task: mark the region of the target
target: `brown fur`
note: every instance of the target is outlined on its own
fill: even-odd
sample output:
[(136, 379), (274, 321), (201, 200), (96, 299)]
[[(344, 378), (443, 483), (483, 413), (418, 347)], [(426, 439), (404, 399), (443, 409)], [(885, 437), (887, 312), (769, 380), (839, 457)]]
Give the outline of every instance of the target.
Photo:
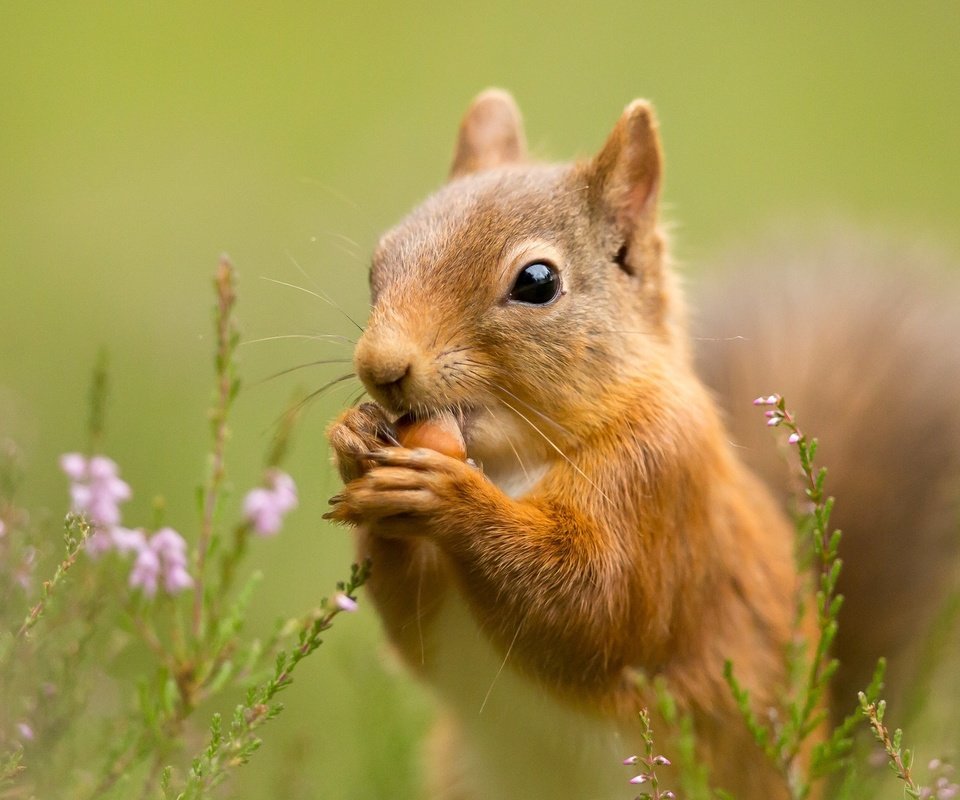
[[(662, 154), (652, 109), (641, 100), (629, 105), (597, 158), (571, 166), (527, 165), (516, 106), (500, 92), (481, 95), (462, 125), (451, 181), (381, 240), (371, 274), (374, 311), (354, 354), (357, 371), (377, 403), (346, 411), (330, 430), (331, 441), (346, 485), (332, 516), (357, 526), (360, 553), (374, 559), (370, 590), (390, 638), (408, 665), (436, 688), (446, 708), (445, 761), (470, 758), (459, 732), (476, 721), (457, 716), (457, 687), (440, 673), (447, 643), (434, 626), (454, 594), (466, 601), (476, 630), (536, 692), (616, 726), (629, 725), (642, 702), (634, 677), (664, 675), (680, 704), (696, 717), (703, 756), (718, 782), (742, 798), (785, 796), (785, 790), (751, 742), (721, 676), (728, 658), (762, 712), (776, 705), (798, 583), (792, 556), (792, 528), (778, 504), (736, 457), (710, 396), (693, 372), (683, 307), (656, 218)], [(468, 452), (481, 469), (430, 451), (388, 447), (377, 430), (402, 413), (430, 414), (445, 408), (461, 415)], [(506, 301), (518, 269), (535, 260), (550, 260), (560, 271), (564, 293), (552, 304), (528, 307)], [(437, 781), (437, 797), (487, 797), (449, 777)], [(506, 766), (482, 764), (490, 774)], [(557, 750), (555, 762), (574, 756)]]

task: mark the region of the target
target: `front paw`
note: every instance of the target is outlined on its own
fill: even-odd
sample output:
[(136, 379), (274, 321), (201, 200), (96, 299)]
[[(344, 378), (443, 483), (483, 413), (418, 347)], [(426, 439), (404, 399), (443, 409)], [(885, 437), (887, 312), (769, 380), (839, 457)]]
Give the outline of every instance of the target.
[(427, 449), (411, 449), (392, 447), (370, 451), (362, 456), (373, 466), (357, 479), (348, 483), (342, 492), (331, 500), (333, 508), (326, 518), (350, 524), (375, 523), (381, 532), (398, 534), (428, 533), (430, 529), (443, 531), (452, 518), (477, 512), (477, 506), (494, 488), (473, 465)]
[(345, 484), (352, 481), (364, 474), (371, 464), (364, 456), (371, 451), (376, 450), (387, 444), (396, 444), (396, 434), (394, 426), (380, 406), (374, 403), (367, 402), (346, 410), (328, 427), (327, 434), (332, 449), (335, 463)]

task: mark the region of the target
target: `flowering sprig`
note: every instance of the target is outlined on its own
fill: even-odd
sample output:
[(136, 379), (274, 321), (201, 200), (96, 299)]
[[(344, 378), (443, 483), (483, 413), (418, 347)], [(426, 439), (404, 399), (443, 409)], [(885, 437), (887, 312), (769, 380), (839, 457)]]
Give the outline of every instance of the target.
[(86, 544), (87, 554), (96, 557), (116, 547), (118, 537), (122, 547), (127, 530), (120, 528), (121, 513), (118, 506), (133, 497), (130, 485), (119, 477), (119, 468), (113, 460), (103, 455), (95, 455), (89, 458), (75, 452), (62, 455), (60, 459), (60, 467), (70, 480), (71, 512), (85, 516), (92, 526), (93, 530)]
[(182, 536), (170, 527), (159, 529), (148, 541), (141, 535), (142, 542), (129, 579), (130, 588), (140, 588), (147, 597), (154, 597), (161, 577), (166, 593), (173, 595), (193, 587), (195, 582), (187, 571), (187, 545)]
[(221, 255), (214, 282), (217, 301), (214, 311), (217, 348), (215, 358), (217, 385), (215, 402), (209, 413), (213, 443), (209, 458), (209, 471), (201, 502), (202, 518), (195, 559), (197, 584), (193, 608), (193, 634), (196, 639), (200, 639), (204, 631), (206, 559), (216, 533), (215, 518), (222, 487), (226, 476), (225, 452), (229, 431), (227, 422), (230, 410), (240, 388), (240, 381), (237, 375), (235, 353), (239, 340), (239, 334), (233, 318), (233, 310), (237, 300), (235, 268), (227, 255)]
[(633, 785), (646, 785), (650, 789), (637, 796), (636, 800), (673, 800), (675, 793), (670, 790), (660, 791), (656, 767), (661, 766), (670, 766), (671, 762), (665, 756), (655, 754), (654, 749), (653, 732), (647, 708), (640, 711), (641, 733), (645, 746), (644, 755), (634, 755), (624, 759), (623, 765), (633, 767), (640, 766), (643, 770), (630, 779), (629, 783)]
[[(807, 740), (826, 720), (825, 700), (829, 683), (838, 666), (838, 661), (829, 654), (838, 629), (838, 616), (844, 599), (836, 591), (842, 563), (838, 555), (841, 533), (828, 527), (834, 499), (825, 494), (826, 469), (814, 467), (818, 440), (805, 437), (781, 395), (773, 394), (753, 400), (755, 406), (766, 407), (765, 416), (768, 426), (786, 428), (789, 432), (787, 442), (797, 448), (805, 495), (810, 504), (809, 525), (815, 569), (818, 574), (815, 594), (817, 632), (812, 654), (807, 654), (807, 642), (792, 645), (787, 655), (790, 681), (786, 694), (786, 713), (774, 723), (761, 720), (752, 707), (748, 692), (737, 680), (731, 662), (725, 665), (724, 675), (753, 737), (782, 774), (793, 798), (804, 798), (810, 793), (811, 781), (841, 766), (840, 756), (848, 750), (851, 723), (843, 722), (830, 738), (816, 747), (808, 771), (804, 771), (799, 757)], [(797, 600), (797, 631), (802, 629), (802, 618), (806, 608), (806, 592), (802, 585)], [(883, 670), (877, 670), (870, 692), (878, 692)]]
[(213, 714), (210, 739), (206, 748), (193, 762), (184, 792), (177, 794), (170, 793), (167, 785), (163, 785), (165, 797), (178, 800), (198, 800), (205, 796), (206, 791), (222, 782), (228, 769), (245, 764), (261, 744), (257, 730), (280, 713), (284, 707), (274, 699), (277, 694), (292, 684), (294, 672), (300, 662), (314, 652), (322, 643), (322, 634), (331, 628), (334, 620), (340, 613), (354, 611), (357, 607), (354, 594), (367, 581), (370, 571), (370, 561), (359, 564), (352, 564), (350, 580), (337, 583), (337, 591), (332, 602), (325, 598), (321, 600), (320, 608), (301, 622), (297, 645), (288, 651), (280, 652), (277, 656), (272, 677), (260, 685), (249, 690), (245, 702), (235, 708), (229, 728), (224, 732), (221, 714)]

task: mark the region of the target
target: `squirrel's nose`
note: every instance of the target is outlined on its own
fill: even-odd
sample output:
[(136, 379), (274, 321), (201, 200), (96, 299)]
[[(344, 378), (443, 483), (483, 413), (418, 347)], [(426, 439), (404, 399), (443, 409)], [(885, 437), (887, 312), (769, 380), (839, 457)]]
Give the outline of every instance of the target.
[(402, 393), (404, 379), (410, 374), (415, 355), (412, 345), (397, 336), (382, 335), (375, 338), (365, 335), (358, 342), (354, 357), (355, 368), (358, 376), (374, 397), (381, 400), (387, 399), (386, 394), (393, 400), (398, 391)]

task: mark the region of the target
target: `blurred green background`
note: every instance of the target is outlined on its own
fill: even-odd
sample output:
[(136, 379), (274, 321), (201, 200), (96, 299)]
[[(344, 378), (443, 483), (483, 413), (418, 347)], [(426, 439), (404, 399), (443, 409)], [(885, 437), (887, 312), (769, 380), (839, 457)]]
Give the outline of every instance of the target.
[[(376, 236), (444, 179), (459, 118), (475, 92), (494, 84), (512, 90), (526, 115), (530, 145), (539, 158), (568, 158), (596, 151), (628, 100), (644, 95), (658, 106), (667, 155), (666, 198), (680, 258), (691, 274), (731, 244), (748, 241), (777, 221), (839, 218), (960, 247), (960, 6), (950, 0), (895, 3), (511, 2), (483, 3), (4, 3), (0, 17), (0, 431), (19, 440), (29, 459), (25, 501), (60, 515), (67, 500), (57, 454), (85, 447), (86, 383), (99, 346), (109, 346), (113, 386), (106, 448), (136, 492), (125, 519), (146, 522), (154, 495), (166, 496), (169, 522), (189, 536), (196, 535), (193, 492), (204, 473), (212, 363), (210, 278), (221, 250), (230, 253), (241, 275), (239, 314), (245, 339), (312, 333), (355, 334), (349, 322), (315, 298), (260, 278), (323, 289), (358, 321), (366, 317), (366, 264)], [(407, 797), (413, 776), (417, 740), (429, 714), (424, 696), (384, 658), (373, 613), (367, 608), (334, 630), (285, 698), (290, 709), (265, 732), (266, 745), (237, 785), (237, 797)], [(302, 506), (279, 538), (256, 542), (251, 559), (266, 572), (251, 624), (256, 629), (307, 608), (345, 572), (352, 553), (346, 535), (320, 521), (335, 486), (322, 430), (355, 390), (348, 385), (310, 408), (288, 467), (301, 486)], [(246, 388), (237, 405), (229, 451), (234, 504), (257, 479), (272, 425), (295, 388), (315, 388), (347, 367), (313, 367), (261, 383), (275, 371), (320, 358), (350, 357), (343, 345), (282, 338), (241, 347)]]

